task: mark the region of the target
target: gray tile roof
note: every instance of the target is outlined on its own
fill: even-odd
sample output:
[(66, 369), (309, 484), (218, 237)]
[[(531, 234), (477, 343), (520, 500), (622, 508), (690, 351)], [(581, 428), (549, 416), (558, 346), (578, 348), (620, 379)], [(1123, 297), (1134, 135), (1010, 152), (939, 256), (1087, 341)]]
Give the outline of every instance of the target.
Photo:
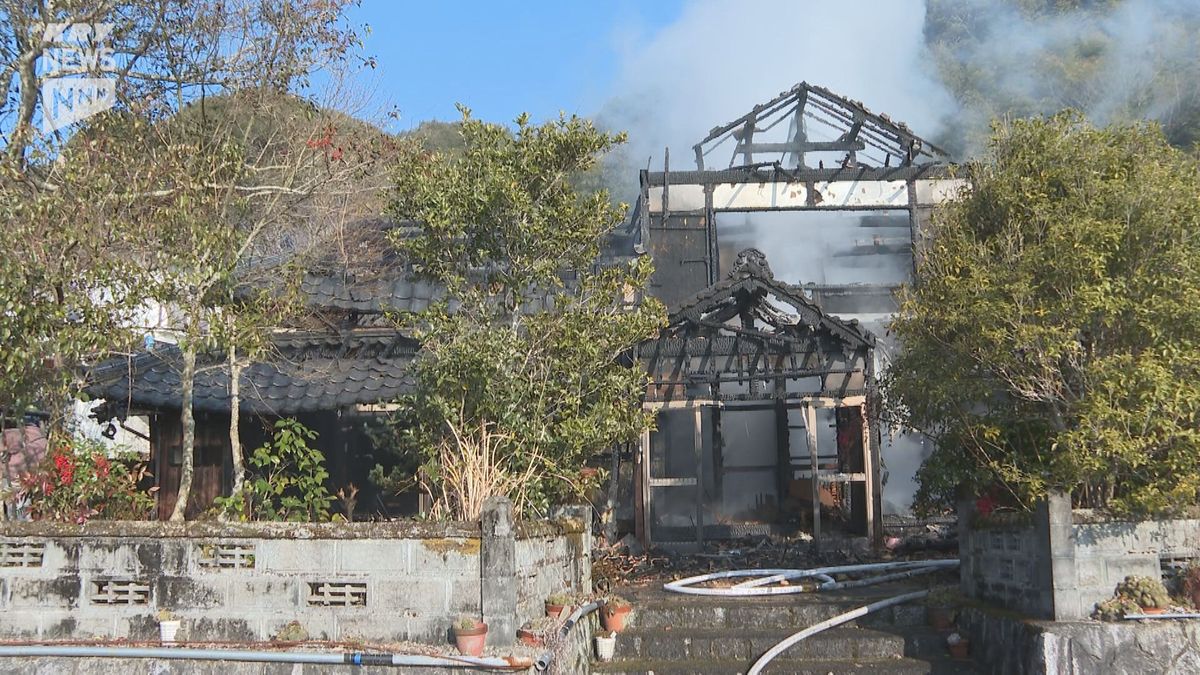
[[(334, 410), (360, 404), (387, 402), (412, 391), (413, 383), (408, 369), (416, 350), (416, 342), (393, 331), (375, 329), (340, 334), (330, 333), (287, 334), (276, 337), (273, 357), (249, 364), (242, 373), (240, 410), (247, 413), (280, 416), (323, 410)], [(163, 345), (132, 357), (115, 359), (100, 364), (89, 373), (91, 397), (104, 398), (117, 413), (126, 409), (143, 410), (181, 409), (180, 372), (182, 368), (182, 353), (175, 345)], [(221, 355), (207, 354), (199, 358), (194, 390), (194, 410), (210, 412), (228, 412), (230, 404), (229, 373)]]

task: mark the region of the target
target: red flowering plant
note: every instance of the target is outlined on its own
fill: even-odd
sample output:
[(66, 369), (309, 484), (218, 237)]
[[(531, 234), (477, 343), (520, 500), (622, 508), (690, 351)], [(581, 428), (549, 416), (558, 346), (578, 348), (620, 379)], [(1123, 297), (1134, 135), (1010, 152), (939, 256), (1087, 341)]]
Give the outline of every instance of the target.
[(988, 527), (1019, 526), (1027, 524), (1028, 519), (1028, 513), (1014, 507), (1012, 498), (1008, 495), (998, 486), (992, 485), (978, 495), (974, 502), (975, 512), (970, 524), (975, 528)]
[(138, 484), (149, 475), (144, 464), (136, 453), (125, 451), (113, 453), (96, 441), (80, 438), (51, 440), (51, 449), (46, 458), (33, 470), (19, 475), (14, 496), (19, 501), (27, 500), (31, 518), (81, 523), (93, 518), (129, 520), (149, 518), (154, 505), (153, 491), (158, 488), (142, 489)]

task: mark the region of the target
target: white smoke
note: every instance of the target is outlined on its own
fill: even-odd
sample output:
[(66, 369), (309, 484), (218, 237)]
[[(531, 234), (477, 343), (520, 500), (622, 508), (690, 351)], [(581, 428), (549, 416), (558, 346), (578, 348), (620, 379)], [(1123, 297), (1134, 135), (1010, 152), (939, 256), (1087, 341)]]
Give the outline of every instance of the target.
[(1200, 80), (1200, 3), (1195, 0), (1126, 0), (1115, 3), (1098, 3), (1065, 12), (1032, 13), (1019, 10), (1011, 0), (930, 0), (934, 21), (930, 55), (944, 66), (947, 77), (967, 82), (964, 105), (946, 118), (948, 129), (964, 138), (947, 141), (960, 147), (978, 148), (992, 118), (1053, 113), (1068, 107), (1082, 111), (1094, 123), (1103, 124), (1149, 118), (1161, 122), (1176, 143), (1186, 144), (1197, 139)]
[(671, 170), (695, 168), (691, 147), (705, 137), (713, 127), (729, 122), (801, 81), (826, 87), (908, 124), (918, 135), (929, 136), (953, 103), (922, 66), (924, 7), (922, 0), (875, 0), (847, 3), (784, 0), (732, 1), (700, 0), (686, 6), (678, 20), (645, 40), (626, 42), (621, 67), (611, 97), (596, 116), (608, 127), (630, 131), (627, 154), (632, 165), (645, 169), (648, 158), (661, 170), (664, 147), (671, 146)]
[[(610, 96), (595, 116), (609, 128), (629, 130), (631, 139), (623, 154), (631, 166), (661, 168), (664, 146), (672, 149), (672, 170), (693, 168), (691, 148), (714, 127), (729, 122), (801, 80), (827, 87), (908, 125), (917, 135), (964, 150), (978, 150), (993, 118), (1055, 112), (1067, 107), (1078, 108), (1097, 124), (1134, 119), (1160, 120), (1177, 143), (1195, 142), (1200, 124), (1200, 0), (1130, 0), (1090, 3), (1080, 9), (1034, 13), (1021, 10), (1016, 0), (864, 0), (840, 3), (785, 0), (697, 0), (685, 6), (676, 22), (647, 37), (634, 27), (621, 43), (621, 65)], [(940, 78), (952, 78), (963, 101), (955, 101)], [(933, 23), (926, 27), (927, 4)]]

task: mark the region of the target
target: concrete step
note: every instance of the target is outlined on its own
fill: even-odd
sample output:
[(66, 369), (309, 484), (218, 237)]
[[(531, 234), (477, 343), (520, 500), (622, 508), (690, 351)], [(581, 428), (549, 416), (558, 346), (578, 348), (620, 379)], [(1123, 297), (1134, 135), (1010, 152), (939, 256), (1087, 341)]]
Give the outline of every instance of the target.
[[(861, 606), (864, 602), (844, 599), (826, 599), (819, 596), (793, 596), (781, 599), (737, 598), (722, 599), (706, 598), (658, 599), (636, 605), (636, 610), (631, 620), (632, 625), (643, 628), (690, 627), (743, 629), (797, 629), (815, 624)], [(907, 626), (926, 625), (924, 606), (911, 604), (888, 608), (859, 619), (856, 623), (868, 627)]]
[[(734, 659), (749, 662), (797, 630), (763, 630), (759, 629), (731, 630), (724, 628), (696, 628), (688, 627), (669, 630), (658, 628), (641, 628), (626, 630), (617, 636), (616, 659), (676, 659), (681, 660)], [(868, 629), (839, 627), (822, 632), (799, 643), (788, 649), (785, 655), (789, 660), (808, 659), (894, 659), (903, 656), (905, 651), (905, 637)]]
[[(773, 674), (818, 675), (848, 675), (869, 674), (892, 675), (932, 675), (933, 671), (929, 663), (913, 659), (863, 660), (839, 659), (831, 660), (790, 660), (780, 657), (770, 663), (764, 672)], [(673, 660), (654, 659), (646, 660), (598, 663), (592, 665), (592, 673), (599, 673), (635, 675), (728, 675), (744, 673), (750, 668), (752, 661), (718, 660)], [(941, 671), (947, 673), (954, 671)]]
[[(653, 588), (630, 589), (625, 593), (636, 607), (626, 629), (617, 637), (616, 661), (592, 666), (596, 673), (653, 673), (660, 675), (679, 673), (744, 673), (758, 656), (796, 631), (883, 598), (909, 590), (903, 586), (871, 587), (838, 593), (817, 593), (755, 598), (711, 597), (673, 594)], [(812, 673), (816, 675), (863, 673), (949, 675), (953, 673), (976, 673), (969, 662), (951, 660), (945, 645), (945, 635), (927, 626), (924, 606), (911, 604), (892, 607), (819, 634), (792, 647), (773, 662), (767, 673)]]
[(945, 640), (952, 631), (938, 631), (928, 626), (912, 626), (910, 627), (891, 627), (884, 630), (904, 639), (904, 655), (917, 658), (947, 658), (949, 653)]

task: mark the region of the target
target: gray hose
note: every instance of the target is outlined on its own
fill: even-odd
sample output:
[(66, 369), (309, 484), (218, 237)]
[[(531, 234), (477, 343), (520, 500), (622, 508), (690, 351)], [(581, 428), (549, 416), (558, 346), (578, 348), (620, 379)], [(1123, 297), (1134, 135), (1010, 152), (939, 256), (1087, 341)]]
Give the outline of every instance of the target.
[(286, 652), (207, 649), (33, 645), (0, 646), (0, 657), (148, 658), (170, 660), (231, 661), (269, 663), (290, 663), (336, 665), (486, 668), (492, 669), (523, 670), (528, 668), (529, 663), (500, 657), (437, 656), (373, 653), (350, 653)]
[[(559, 638), (562, 639), (566, 638), (570, 631), (583, 617), (592, 612), (597, 610), (600, 606), (600, 602), (592, 602), (575, 610), (563, 625), (559, 628)], [(539, 672), (545, 671), (549, 666), (553, 658), (553, 650), (548, 649), (537, 659), (534, 665), (535, 669)]]

